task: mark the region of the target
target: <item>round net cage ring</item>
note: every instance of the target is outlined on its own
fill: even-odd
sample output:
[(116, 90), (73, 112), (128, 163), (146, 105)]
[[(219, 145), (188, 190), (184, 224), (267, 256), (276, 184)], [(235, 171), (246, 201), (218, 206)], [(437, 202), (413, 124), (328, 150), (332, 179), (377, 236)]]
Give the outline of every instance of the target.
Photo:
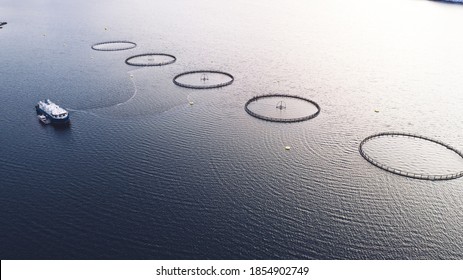
[[(252, 116), (259, 119), (272, 122), (290, 123), (306, 121), (314, 118), (318, 116), (321, 111), (321, 107), (314, 101), (300, 96), (285, 94), (268, 94), (262, 95), (255, 96), (246, 102), (244, 108), (247, 113)], [(316, 112), (309, 115), (295, 118), (285, 118), (271, 117), (260, 114), (252, 111), (249, 107), (250, 104), (258, 100), (268, 98), (272, 98), (274, 97), (291, 98), (296, 99), (312, 104), (317, 110)], [(283, 102), (278, 102), (276, 108), (281, 110), (286, 109), (286, 104)]]
[[(153, 66), (162, 66), (175, 63), (177, 58), (173, 55), (165, 53), (143, 53), (145, 54), (140, 54), (128, 57), (125, 61), (126, 64), (132, 66), (144, 66), (148, 67)], [(148, 62), (137, 62), (131, 61), (137, 58), (147, 57), (151, 57), (149, 56), (154, 57), (152, 56), (165, 57), (169, 59), (169, 60), (162, 62), (154, 62), (154, 59), (150, 58), (148, 58)]]
[[(193, 71), (189, 71), (181, 73), (177, 75), (173, 78), (173, 83), (178, 86), (186, 88), (195, 89), (208, 89), (219, 88), (224, 87), (230, 85), (234, 82), (234, 76), (229, 73), (221, 71), (211, 70), (197, 70)], [(229, 79), (228, 81), (221, 83), (206, 85), (198, 85), (183, 83), (178, 81), (179, 78), (185, 76), (189, 75), (193, 75), (194, 74), (201, 74), (200, 79), (201, 81), (205, 82), (209, 80), (209, 78), (207, 74), (219, 74), (228, 77)]]
[[(130, 41), (120, 40), (118, 41), (110, 41), (97, 43), (91, 46), (92, 49), (98, 51), (119, 51), (131, 49), (135, 48), (138, 45), (135, 43)], [(122, 45), (118, 47), (111, 47), (111, 45)]]
[(453, 173), (437, 175), (429, 174), (417, 173), (406, 171), (392, 167), (382, 163), (368, 155), (365, 151), (363, 147), (367, 142), (373, 139), (383, 137), (409, 137), (413, 138), (420, 139), (431, 142), (444, 147), (452, 151), (456, 154), (463, 159), (463, 153), (455, 148), (438, 140), (433, 139), (428, 137), (415, 134), (406, 133), (398, 132), (384, 132), (369, 136), (363, 140), (361, 142), (359, 146), (359, 152), (363, 158), (373, 165), (379, 168), (394, 174), (410, 178), (416, 179), (436, 181), (456, 179), (462, 177), (463, 177), (463, 171)]

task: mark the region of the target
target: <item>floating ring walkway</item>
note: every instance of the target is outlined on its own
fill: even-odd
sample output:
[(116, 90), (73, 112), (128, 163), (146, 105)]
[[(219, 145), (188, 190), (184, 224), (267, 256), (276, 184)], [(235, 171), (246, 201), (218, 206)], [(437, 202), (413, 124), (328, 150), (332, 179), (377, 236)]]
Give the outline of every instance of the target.
[(449, 180), (458, 178), (463, 177), (463, 171), (455, 173), (440, 175), (423, 174), (403, 171), (404, 170), (397, 169), (381, 163), (369, 156), (363, 149), (364, 144), (373, 139), (381, 137), (396, 137), (394, 136), (408, 137), (426, 140), (442, 146), (456, 153), (463, 159), (463, 153), (447, 144), (444, 143), (438, 140), (432, 139), (424, 136), (413, 134), (397, 132), (383, 132), (385, 133), (380, 133), (369, 136), (362, 141), (359, 146), (359, 151), (363, 158), (369, 162), (377, 167), (389, 172), (406, 177), (417, 179), (437, 181), (438, 180)]
[[(127, 58), (125, 61), (126, 64), (133, 66), (144, 66), (148, 67), (153, 66), (161, 66), (171, 64), (175, 62), (176, 61), (176, 57), (170, 54), (162, 53), (145, 53), (143, 54), (135, 55)], [(135, 62), (131, 61), (131, 60), (142, 57), (148, 57), (150, 56), (157, 56), (170, 58), (170, 60), (163, 62), (152, 62), (154, 63), (148, 62), (150, 63)]]
[[(173, 78), (173, 83), (178, 86), (186, 88), (195, 89), (208, 89), (224, 87), (229, 85), (233, 83), (234, 79), (233, 75), (230, 74), (225, 72), (213, 70), (197, 70), (193, 71), (189, 71), (181, 73), (177, 75)], [(226, 82), (217, 84), (205, 85), (196, 85), (184, 83), (177, 81), (180, 77), (188, 75), (197, 74), (209, 74), (207, 73), (216, 74), (220, 74), (228, 77), (230, 80)]]
[[(320, 106), (315, 102), (309, 99), (302, 97), (293, 95), (285, 94), (269, 94), (267, 95), (261, 95), (255, 96), (247, 101), (244, 107), (246, 112), (250, 115), (256, 118), (267, 121), (274, 122), (282, 122), (286, 123), (299, 122), (306, 121), (314, 118), (318, 116), (321, 111)], [(295, 118), (278, 118), (265, 116), (254, 112), (249, 109), (249, 104), (258, 100), (266, 98), (270, 98), (273, 97), (282, 97), (298, 99), (309, 103), (315, 106), (317, 110), (315, 113), (306, 116)]]
[[(97, 43), (91, 46), (92, 49), (98, 51), (119, 51), (131, 49), (136, 47), (138, 45), (135, 43), (130, 41), (126, 41), (120, 40), (122, 41), (109, 41), (105, 42)], [(118, 44), (123, 45), (125, 44), (126, 46), (125, 47), (123, 46), (111, 48), (104, 48), (104, 46), (112, 45), (110, 44), (116, 45)]]

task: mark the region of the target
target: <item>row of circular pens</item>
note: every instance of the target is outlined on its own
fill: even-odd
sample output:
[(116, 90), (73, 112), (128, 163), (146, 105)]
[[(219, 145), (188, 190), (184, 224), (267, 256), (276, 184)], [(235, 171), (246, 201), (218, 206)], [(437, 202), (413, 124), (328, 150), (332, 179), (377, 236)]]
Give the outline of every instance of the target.
[[(250, 115), (256, 118), (267, 121), (288, 123), (306, 121), (314, 118), (318, 116), (321, 110), (320, 106), (315, 102), (306, 98), (298, 96), (286, 94), (266, 94), (252, 97), (245, 104), (245, 111)], [(430, 142), (434, 144), (439, 145), (458, 155), (463, 161), (463, 153), (447, 144), (431, 138), (415, 134), (396, 132), (386, 132), (372, 135), (364, 139), (359, 146), (359, 152), (363, 158), (372, 164), (386, 171), (399, 175), (415, 179), (430, 180), (448, 180), (463, 177), (463, 171), (454, 172), (447, 174), (426, 174), (403, 170), (399, 168), (395, 168), (386, 164), (382, 163), (368, 154), (364, 149), (364, 145), (368, 142), (375, 139), (386, 137), (403, 137)], [(303, 116), (288, 118), (281, 116), (275, 117), (267, 116), (263, 113), (253, 111), (250, 107), (250, 104), (266, 98), (274, 98), (276, 97), (293, 99), (311, 104), (315, 107), (316, 111)], [(194, 89), (206, 89), (217, 88), (227, 86), (232, 84), (234, 80), (233, 75), (222, 71), (212, 70), (196, 70), (180, 73), (173, 78), (173, 83), (182, 87)], [(155, 66), (161, 66), (171, 64), (176, 61), (176, 56), (165, 53), (144, 53), (128, 57), (125, 61), (127, 65), (144, 67)], [(137, 44), (133, 42), (120, 40), (122, 41), (110, 41), (98, 43), (91, 46), (92, 49), (98, 51), (121, 51), (135, 48)], [(286, 109), (285, 104), (280, 102), (275, 108), (281, 111)], [(187, 83), (181, 79), (192, 75), (197, 75), (196, 79), (186, 79)], [(210, 75), (223, 77), (211, 79)], [(191, 82), (199, 80), (198, 84)], [(286, 147), (287, 151), (290, 148)]]

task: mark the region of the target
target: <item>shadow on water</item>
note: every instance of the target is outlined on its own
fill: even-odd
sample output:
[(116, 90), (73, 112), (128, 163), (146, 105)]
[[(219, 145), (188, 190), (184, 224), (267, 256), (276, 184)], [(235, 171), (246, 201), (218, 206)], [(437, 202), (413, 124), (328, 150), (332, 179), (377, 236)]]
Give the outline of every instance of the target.
[(65, 133), (67, 134), (71, 132), (72, 131), (71, 126), (71, 121), (65, 124), (46, 124), (39, 120), (38, 119), (38, 123), (44, 128), (42, 129), (48, 129), (48, 127), (50, 127), (55, 131), (61, 133)]
[(66, 123), (68, 124), (62, 124), (56, 125), (57, 124), (51, 125), (55, 131), (62, 133), (70, 133), (72, 131), (71, 126), (71, 122)]

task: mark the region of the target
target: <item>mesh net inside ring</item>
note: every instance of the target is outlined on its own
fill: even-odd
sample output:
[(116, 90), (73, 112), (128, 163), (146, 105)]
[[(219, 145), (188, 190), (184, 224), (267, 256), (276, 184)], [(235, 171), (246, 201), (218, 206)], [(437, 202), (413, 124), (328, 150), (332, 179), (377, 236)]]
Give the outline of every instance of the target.
[(112, 41), (97, 43), (91, 46), (92, 49), (98, 51), (119, 51), (131, 49), (136, 47), (138, 45), (135, 43), (130, 41), (126, 41), (120, 40), (122, 41)]
[(247, 101), (244, 106), (245, 110), (249, 115), (262, 120), (274, 122), (282, 122), (286, 123), (306, 121), (314, 118), (318, 116), (321, 110), (320, 106), (315, 102), (309, 99), (295, 95), (283, 94), (269, 94), (265, 95), (261, 95), (255, 96)]
[(362, 141), (359, 146), (359, 152), (363, 158), (375, 166), (389, 172), (394, 174), (416, 179), (429, 180), (447, 180), (459, 178), (463, 176), (463, 153), (455, 148), (438, 140), (433, 139), (428, 137), (414, 134), (397, 132), (384, 132), (369, 136)]
[(171, 64), (175, 62), (176, 61), (176, 57), (170, 54), (164, 53), (143, 53), (145, 54), (140, 54), (129, 57), (125, 60), (125, 63), (132, 66), (161, 66)]
[(173, 83), (178, 86), (187, 88), (196, 89), (207, 89), (224, 87), (229, 85), (233, 83), (234, 79), (233, 75), (225, 72), (212, 70), (198, 70), (194, 71), (190, 71), (178, 74), (173, 79)]

